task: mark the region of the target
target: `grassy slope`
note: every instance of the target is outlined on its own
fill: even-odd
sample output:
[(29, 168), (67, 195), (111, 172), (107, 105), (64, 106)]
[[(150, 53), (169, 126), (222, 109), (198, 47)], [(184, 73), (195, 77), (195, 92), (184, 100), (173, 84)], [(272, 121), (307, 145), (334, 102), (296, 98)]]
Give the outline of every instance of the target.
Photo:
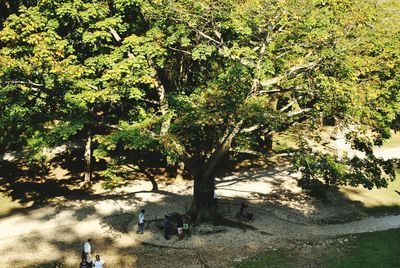
[(381, 232), (369, 233), (359, 235), (352, 245), (348, 246), (351, 248), (346, 254), (332, 255), (326, 262), (324, 267), (334, 268), (343, 267), (359, 267), (365, 268), (372, 267), (370, 268), (383, 267), (400, 267), (400, 229), (390, 230)]
[(270, 251), (245, 261), (237, 265), (238, 268), (272, 268), (301, 267), (348, 268), (372, 268), (383, 267), (388, 268), (400, 267), (400, 229), (363, 234), (346, 238), (341, 238), (342, 242), (344, 239), (350, 242), (342, 244), (337, 242), (328, 247), (315, 247), (311, 249), (311, 252), (303, 249), (279, 249), (275, 251)]
[[(386, 206), (388, 211), (395, 211), (400, 208), (400, 194), (395, 191), (400, 192), (400, 172), (397, 173), (397, 178), (394, 182), (390, 182), (387, 188), (381, 189), (377, 189), (369, 190), (362, 187), (342, 187), (341, 192), (345, 194), (350, 200), (356, 200), (362, 202), (364, 206), (374, 213), (382, 209), (385, 210)], [(383, 145), (383, 148), (395, 148), (400, 147), (400, 133), (398, 133), (394, 135), (393, 134), (392, 138)]]

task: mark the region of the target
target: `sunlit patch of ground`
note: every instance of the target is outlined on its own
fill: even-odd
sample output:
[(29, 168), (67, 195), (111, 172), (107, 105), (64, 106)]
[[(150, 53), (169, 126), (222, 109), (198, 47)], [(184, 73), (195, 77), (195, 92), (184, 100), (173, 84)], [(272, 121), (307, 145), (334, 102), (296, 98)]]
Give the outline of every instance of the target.
[(0, 192), (0, 216), (3, 215), (7, 214), (11, 211), (15, 209), (21, 208), (25, 207), (16, 201), (13, 201), (10, 197), (3, 195)]

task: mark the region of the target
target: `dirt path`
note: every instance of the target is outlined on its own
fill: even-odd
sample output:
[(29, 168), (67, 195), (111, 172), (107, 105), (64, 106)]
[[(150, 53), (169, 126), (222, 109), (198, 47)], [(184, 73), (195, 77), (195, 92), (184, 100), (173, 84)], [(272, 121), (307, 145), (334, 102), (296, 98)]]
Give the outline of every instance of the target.
[[(350, 201), (339, 191), (329, 193), (330, 203), (325, 204), (306, 195), (297, 186), (297, 174), (290, 174), (287, 166), (281, 165), (269, 170), (251, 169), (233, 172), (230, 176), (216, 179), (217, 192), (219, 199), (219, 211), (227, 219), (235, 222), (234, 216), (241, 202), (248, 202), (256, 220), (245, 228), (222, 227), (225, 231), (210, 235), (194, 235), (181, 241), (174, 237), (169, 241), (164, 240), (160, 231), (150, 225), (144, 235), (139, 236), (134, 232), (136, 217), (141, 208), (145, 208), (147, 219), (162, 218), (164, 214), (175, 211), (183, 213), (191, 203), (192, 183), (172, 184), (159, 183), (159, 192), (151, 192), (152, 183), (141, 180), (135, 180), (116, 190), (107, 192), (101, 190), (98, 184), (93, 189), (98, 189), (93, 195), (86, 197), (82, 196), (65, 198), (57, 197), (49, 204), (26, 208), (14, 208), (9, 212), (0, 213), (0, 245), (1, 267), (51, 267), (55, 260), (61, 260), (68, 267), (76, 267), (80, 257), (82, 242), (91, 236), (95, 242), (94, 251), (102, 256), (111, 267), (200, 267), (204, 258), (211, 267), (229, 267), (233, 260), (240, 260), (250, 254), (269, 248), (275, 248), (299, 240), (308, 240), (321, 241), (339, 235), (385, 230), (400, 227), (400, 215), (391, 215), (378, 218), (374, 217), (365, 217), (362, 213), (362, 203)], [(387, 156), (400, 156), (400, 148), (379, 149), (376, 154)], [(163, 246), (155, 248), (147, 244)]]
[(0, 256), (2, 256), (2, 267), (50, 267), (54, 260), (61, 259), (67, 266), (74, 267), (79, 259), (81, 243), (90, 236), (96, 241), (95, 251), (104, 256), (108, 263), (121, 264), (127, 267), (173, 267), (177, 262), (171, 263), (168, 257), (162, 257), (157, 253), (161, 251), (169, 256), (180, 254), (170, 249), (157, 249), (156, 254), (154, 248), (143, 246), (142, 243), (197, 250), (188, 251), (185, 258), (178, 258), (185, 266), (201, 264), (195, 253), (202, 250), (209, 260), (214, 261), (221, 265), (241, 256), (270, 247), (277, 247), (286, 241), (294, 239), (306, 240), (313, 239), (324, 239), (331, 236), (400, 228), (400, 216), (372, 217), (340, 224), (320, 225), (323, 221), (332, 222), (346, 218), (350, 219), (356, 215), (357, 209), (350, 202), (344, 202), (340, 196), (336, 198), (336, 202), (327, 205), (304, 195), (296, 185), (296, 174), (289, 174), (286, 167), (279, 167), (268, 171), (250, 170), (246, 172), (238, 172), (228, 177), (217, 179), (217, 192), (219, 196), (219, 211), (232, 221), (241, 201), (247, 201), (256, 216), (255, 220), (248, 229), (225, 227), (226, 231), (211, 235), (196, 235), (179, 242), (175, 237), (169, 241), (164, 240), (160, 231), (150, 227), (143, 236), (138, 236), (131, 230), (128, 234), (125, 229), (136, 217), (138, 211), (144, 206), (148, 219), (159, 218), (172, 211), (184, 212), (190, 201), (192, 187), (190, 183), (182, 184), (160, 185), (160, 192), (156, 193), (149, 192), (151, 184), (145, 181), (136, 181), (116, 191), (100, 193), (90, 200), (59, 200), (59, 204), (48, 205), (19, 211), (10, 215), (0, 216)]

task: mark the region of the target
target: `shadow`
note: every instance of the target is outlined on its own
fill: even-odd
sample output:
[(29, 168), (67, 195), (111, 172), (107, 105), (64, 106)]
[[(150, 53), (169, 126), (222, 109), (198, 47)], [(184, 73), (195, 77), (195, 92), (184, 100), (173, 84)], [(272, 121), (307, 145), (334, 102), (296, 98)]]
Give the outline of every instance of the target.
[(92, 207), (82, 207), (77, 209), (76, 209), (72, 216), (78, 220), (79, 221), (81, 221), (86, 218), (90, 216), (95, 214), (95, 209)]
[(238, 220), (229, 219), (225, 217), (220, 217), (222, 216), (216, 218), (215, 225), (225, 226), (228, 227), (240, 229), (244, 231), (249, 230), (255, 231), (259, 229), (249, 224), (243, 222), (239, 222)]
[(23, 205), (30, 203), (32, 207), (43, 204), (51, 203), (54, 198), (71, 196), (86, 195), (90, 193), (90, 191), (77, 188), (77, 184), (79, 184), (80, 178), (68, 176), (64, 178), (58, 178), (49, 175), (47, 176), (36, 175), (32, 174), (33, 171), (20, 162), (0, 161), (0, 191), (4, 194), (10, 197), (14, 201), (16, 201)]
[[(107, 256), (114, 256), (109, 259), (108, 267), (149, 267), (149, 261), (156, 258), (158, 267), (171, 267), (171, 256), (178, 256), (180, 266), (197, 264), (194, 250), (169, 248), (155, 252), (154, 247), (129, 243), (120, 243), (119, 238), (125, 236), (128, 223), (135, 219), (141, 208), (146, 209), (146, 219), (158, 219), (171, 212), (177, 211), (183, 214), (192, 197), (187, 194), (178, 194), (161, 189), (154, 191), (128, 189), (124, 192), (110, 191), (100, 194), (87, 190), (76, 189), (76, 185), (81, 181), (78, 156), (73, 156), (68, 160), (63, 161), (54, 167), (68, 168), (68, 174), (61, 178), (55, 175), (44, 178), (40, 176), (31, 176), (22, 163), (2, 161), (0, 169), (0, 189), (14, 200), (24, 203), (32, 202), (31, 208), (18, 208), (0, 216), (0, 225), (21, 215), (28, 225), (33, 225), (32, 229), (20, 235), (10, 237), (0, 236), (0, 251), (7, 255), (5, 267), (51, 267), (57, 259), (69, 263), (66, 267), (78, 267), (82, 243), (89, 236), (94, 238), (94, 252)], [(216, 224), (246, 231), (248, 235), (253, 232), (267, 236), (273, 232), (268, 230), (268, 225), (262, 225), (260, 221), (268, 220), (298, 224), (325, 224), (342, 222), (361, 218), (371, 212), (360, 202), (350, 200), (336, 188), (329, 188), (327, 192), (328, 204), (301, 192), (297, 193), (285, 188), (289, 180), (296, 182), (296, 176), (288, 174), (286, 161), (269, 163), (263, 160), (264, 165), (261, 170), (251, 165), (244, 169), (234, 171), (232, 176), (217, 179), (217, 188), (242, 193), (245, 197), (219, 197), (218, 204), (223, 203), (221, 216), (217, 218)], [(235, 220), (235, 214), (239, 209), (241, 201), (248, 203), (251, 210), (255, 212), (255, 220), (252, 224), (240, 223)], [(258, 182), (270, 186), (272, 190), (268, 192), (241, 190), (230, 188), (242, 182), (251, 183)], [(226, 250), (208, 255), (217, 258), (220, 254), (224, 259), (236, 258), (240, 247), (235, 251), (230, 247), (236, 238), (232, 237), (231, 242), (227, 242)], [(89, 220), (95, 219), (91, 224), (95, 225), (96, 219), (100, 224), (100, 230), (83, 225)], [(162, 238), (162, 231), (156, 229), (154, 236)], [(285, 226), (276, 226), (281, 228), (279, 232), (285, 232)], [(147, 199), (150, 194), (158, 197), (154, 199)], [(128, 180), (118, 190), (130, 184)], [(256, 166), (262, 163), (254, 160)], [(205, 243), (204, 248), (210, 247)], [(213, 238), (218, 236), (208, 235)]]

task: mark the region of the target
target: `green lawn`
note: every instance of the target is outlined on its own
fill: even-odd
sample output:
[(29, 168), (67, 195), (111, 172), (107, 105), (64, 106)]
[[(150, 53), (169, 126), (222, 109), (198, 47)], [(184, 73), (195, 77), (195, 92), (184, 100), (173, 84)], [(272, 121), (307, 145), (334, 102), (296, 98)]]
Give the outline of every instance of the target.
[(274, 251), (269, 251), (265, 253), (249, 259), (240, 263), (235, 267), (242, 268), (282, 268), (299, 267), (299, 262), (291, 255), (289, 250), (285, 249), (279, 249)]
[[(400, 210), (400, 171), (397, 174), (397, 178), (394, 182), (389, 182), (388, 188), (379, 189), (375, 189), (369, 190), (362, 187), (341, 187), (340, 190), (345, 196), (351, 200), (355, 201), (359, 201), (367, 208), (367, 212), (373, 214), (381, 214), (387, 212), (391, 212), (398, 213)], [(394, 148), (400, 147), (400, 132), (393, 135), (390, 140), (384, 143), (383, 148), (389, 149)]]
[(303, 252), (300, 250), (279, 249), (275, 251), (270, 251), (242, 262), (235, 266), (239, 268), (264, 268), (309, 267), (344, 268), (391, 268), (400, 267), (400, 229), (363, 234), (355, 236), (355, 238), (347, 238), (348, 242), (342, 244), (338, 242), (331, 244), (328, 248), (316, 247), (309, 251)]
[(351, 248), (346, 254), (341, 254), (330, 256), (323, 267), (332, 268), (346, 267), (357, 268), (357, 267), (364, 268), (373, 268), (382, 267), (388, 268), (393, 267), (400, 267), (400, 229), (390, 230), (386, 231), (362, 234), (352, 243)]
[(391, 139), (387, 141), (383, 144), (383, 148), (387, 148), (400, 147), (400, 132), (397, 133), (392, 135)]

